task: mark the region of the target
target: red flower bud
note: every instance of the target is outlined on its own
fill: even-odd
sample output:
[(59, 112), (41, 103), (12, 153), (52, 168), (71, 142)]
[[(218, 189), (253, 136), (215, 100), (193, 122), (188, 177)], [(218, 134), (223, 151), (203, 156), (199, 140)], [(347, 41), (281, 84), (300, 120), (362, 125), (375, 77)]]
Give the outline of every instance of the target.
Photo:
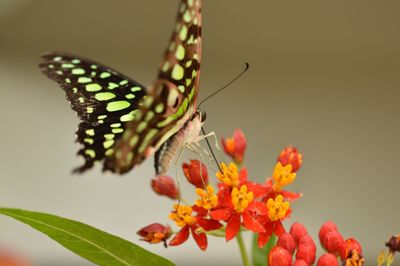
[(208, 174), (206, 166), (198, 160), (190, 160), (190, 164), (184, 163), (182, 164), (183, 171), (188, 181), (189, 182), (196, 187), (204, 189), (208, 184)]
[(296, 259), (294, 263), (293, 262), (292, 266), (308, 266), (307, 262), (301, 259)]
[(297, 247), (295, 241), (293, 237), (290, 233), (285, 233), (279, 237), (277, 244), (277, 246), (279, 246), (286, 249), (292, 255), (293, 255)]
[(326, 253), (320, 257), (318, 261), (317, 266), (339, 266), (339, 263), (337, 257), (335, 255), (328, 253)]
[(323, 239), (327, 233), (334, 231), (338, 231), (338, 229), (335, 223), (331, 221), (326, 221), (321, 227), (319, 231), (319, 237), (321, 244), (325, 241)]
[(307, 229), (301, 223), (297, 222), (296, 222), (294, 223), (293, 223), (290, 229), (290, 233), (293, 237), (297, 245), (299, 244), (299, 240), (305, 235), (308, 235)]
[(165, 226), (158, 223), (154, 223), (144, 227), (136, 233), (143, 238), (141, 240), (154, 244), (164, 242), (165, 247), (166, 245), (166, 240), (171, 236), (172, 232), (170, 227), (169, 226)]
[(241, 164), (243, 160), (247, 144), (247, 142), (244, 134), (240, 129), (236, 129), (238, 130), (235, 130), (232, 138), (225, 138), (227, 139), (222, 138), (221, 142), (225, 153), (229, 156), (239, 164)]
[(346, 239), (348, 240), (343, 241), (339, 247), (339, 254), (343, 261), (344, 260), (345, 260), (352, 256), (354, 250), (357, 254), (361, 255), (362, 253), (362, 248), (359, 242), (352, 238)]
[(331, 231), (324, 235), (322, 239), (321, 244), (327, 252), (337, 255), (339, 250), (340, 245), (341, 245), (344, 240), (342, 236), (339, 232), (335, 231)]
[(279, 162), (284, 166), (288, 165), (286, 164), (291, 164), (292, 166), (292, 172), (297, 172), (300, 168), (302, 164), (303, 160), (302, 159), (302, 154), (300, 154), (296, 148), (292, 146), (289, 146), (283, 150), (280, 154), (277, 160)]
[(285, 249), (281, 247), (277, 246), (276, 246), (272, 248), (269, 254), (268, 261), (268, 265), (271, 266), (291, 266), (292, 261), (292, 257), (290, 253)]
[(315, 261), (316, 257), (316, 246), (313, 240), (310, 235), (305, 235), (299, 240), (299, 244), (298, 249), (296, 253), (296, 259), (301, 259), (305, 260), (308, 264), (308, 265), (312, 265)]
[(179, 192), (172, 178), (168, 176), (156, 176), (155, 178), (151, 180), (151, 186), (152, 188), (157, 194), (166, 196), (172, 199), (178, 199), (179, 197)]

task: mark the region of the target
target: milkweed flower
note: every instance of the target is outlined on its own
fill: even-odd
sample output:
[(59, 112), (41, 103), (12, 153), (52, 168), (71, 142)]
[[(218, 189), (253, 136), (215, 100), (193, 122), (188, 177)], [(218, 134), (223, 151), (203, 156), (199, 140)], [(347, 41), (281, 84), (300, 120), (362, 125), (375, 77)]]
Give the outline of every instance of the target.
[(280, 236), (277, 242), (277, 246), (279, 246), (288, 250), (291, 255), (293, 255), (297, 247), (296, 243), (293, 237), (290, 233), (284, 233), (284, 234)]
[(273, 233), (279, 237), (286, 232), (283, 226), (282, 221), (288, 217), (291, 213), (290, 204), (288, 201), (284, 200), (283, 196), (279, 194), (274, 198), (269, 198), (265, 205), (267, 209), (267, 214), (266, 219), (263, 224), (265, 231), (258, 234), (258, 244), (260, 248), (264, 246), (268, 241)]
[[(178, 226), (182, 228), (180, 230), (169, 243), (170, 246), (176, 246), (181, 244), (185, 242), (189, 237), (190, 233), (201, 250), (205, 251), (208, 245), (207, 237), (205, 232), (219, 229), (223, 226), (217, 221), (205, 218), (206, 214), (203, 208), (193, 207), (175, 204), (174, 207), (174, 211), (170, 212), (169, 218)], [(193, 216), (193, 209), (198, 213), (196, 216)]]
[(338, 260), (336, 256), (330, 253), (325, 253), (327, 254), (322, 255), (319, 259), (317, 263), (317, 266), (339, 266), (339, 264)]
[(339, 251), (339, 254), (343, 261), (344, 260), (345, 260), (352, 257), (353, 254), (356, 253), (360, 255), (362, 254), (362, 249), (361, 245), (358, 241), (353, 238), (349, 238), (344, 241), (341, 244), (338, 251)]
[(151, 182), (151, 186), (154, 192), (155, 192), (160, 195), (170, 197), (168, 198), (174, 199), (178, 199), (179, 197), (179, 191), (172, 178), (168, 176), (156, 176)]
[(207, 167), (202, 163), (198, 160), (190, 160), (190, 162), (188, 163), (183, 163), (182, 167), (184, 174), (188, 181), (190, 183), (196, 187), (199, 188), (205, 188), (208, 184), (208, 174)]
[(295, 147), (290, 145), (281, 152), (277, 160), (279, 162), (284, 166), (286, 166), (290, 164), (292, 166), (292, 170), (294, 173), (298, 171), (302, 165), (303, 161), (303, 157), (302, 156)]
[(221, 141), (225, 153), (231, 157), (236, 163), (240, 165), (243, 161), (244, 156), (247, 144), (247, 142), (244, 133), (239, 129), (238, 129), (234, 131), (233, 137), (224, 139), (223, 137)]
[(224, 163), (221, 163), (221, 169), (220, 171), (216, 173), (217, 178), (220, 182), (226, 186), (231, 188), (239, 186), (240, 182), (240, 178), (239, 173), (237, 166), (233, 163), (230, 163), (229, 166)]
[(234, 187), (231, 191), (228, 189), (223, 189), (219, 191), (218, 196), (220, 202), (219, 206), (210, 212), (210, 215), (213, 220), (224, 221), (227, 223), (225, 239), (228, 241), (235, 237), (239, 231), (242, 221), (245, 227), (250, 230), (257, 233), (266, 231), (257, 219), (259, 215), (266, 215), (267, 211), (263, 203), (253, 201), (254, 198), (253, 193), (248, 191), (246, 185), (242, 185), (240, 188)]
[(166, 241), (171, 235), (172, 233), (171, 229), (169, 226), (165, 226), (161, 224), (157, 223), (154, 223), (144, 227), (137, 232), (138, 235), (142, 237), (141, 241), (145, 241), (148, 242), (152, 244), (156, 244), (162, 242), (163, 242), (165, 247), (167, 246)]
[(294, 222), (291, 227), (289, 232), (293, 237), (297, 245), (298, 245), (300, 240), (303, 236), (308, 235), (308, 232), (304, 225), (298, 222)]

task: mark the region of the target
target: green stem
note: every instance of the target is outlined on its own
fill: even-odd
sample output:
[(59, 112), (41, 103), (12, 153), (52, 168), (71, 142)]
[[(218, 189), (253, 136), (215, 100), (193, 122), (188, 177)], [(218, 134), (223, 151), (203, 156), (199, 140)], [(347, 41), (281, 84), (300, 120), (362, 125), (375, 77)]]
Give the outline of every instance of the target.
[(240, 251), (243, 264), (243, 266), (251, 266), (250, 262), (246, 249), (241, 232), (242, 231), (239, 231), (236, 237), (237, 241)]

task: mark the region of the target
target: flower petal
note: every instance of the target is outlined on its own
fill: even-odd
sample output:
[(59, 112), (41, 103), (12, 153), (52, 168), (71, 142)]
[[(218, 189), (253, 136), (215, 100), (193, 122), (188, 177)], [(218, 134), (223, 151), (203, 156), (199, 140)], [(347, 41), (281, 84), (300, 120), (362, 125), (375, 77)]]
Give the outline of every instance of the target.
[(286, 191), (282, 190), (281, 193), (283, 197), (287, 200), (291, 202), (296, 200), (303, 196), (303, 194), (301, 193), (296, 193), (288, 191)]
[(252, 231), (256, 233), (260, 233), (265, 232), (265, 230), (263, 226), (253, 217), (251, 215), (248, 210), (245, 210), (242, 215), (243, 215), (243, 223), (245, 227)]
[(280, 221), (276, 221), (278, 222), (275, 222), (275, 227), (274, 231), (275, 235), (279, 236), (278, 237), (285, 233), (286, 232), (285, 228), (284, 228), (282, 223)]
[(240, 214), (236, 214), (235, 212), (230, 218), (227, 223), (226, 232), (226, 241), (228, 241), (235, 237), (239, 231), (240, 229)]
[(247, 181), (248, 177), (248, 172), (246, 167), (244, 167), (240, 170), (239, 175), (240, 184), (244, 184)]
[(189, 236), (189, 228), (188, 226), (184, 226), (175, 236), (169, 243), (170, 246), (176, 246), (181, 244), (187, 240)]
[(219, 209), (211, 211), (210, 214), (211, 218), (215, 220), (228, 220), (232, 213), (232, 209), (228, 208), (221, 208), (223, 209)]
[(200, 218), (202, 217), (198, 217), (196, 221), (198, 225), (204, 229), (205, 231), (209, 231), (216, 230), (222, 227), (222, 224), (219, 222), (215, 220)]
[(207, 237), (205, 233), (197, 233), (196, 230), (197, 226), (192, 226), (191, 229), (192, 235), (196, 243), (202, 251), (205, 251), (207, 248), (208, 244)]

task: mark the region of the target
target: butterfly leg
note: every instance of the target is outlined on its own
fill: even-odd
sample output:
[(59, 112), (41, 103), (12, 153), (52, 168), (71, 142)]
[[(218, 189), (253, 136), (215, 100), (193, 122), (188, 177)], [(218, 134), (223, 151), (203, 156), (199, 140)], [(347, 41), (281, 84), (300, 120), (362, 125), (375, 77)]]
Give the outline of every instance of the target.
[[(199, 151), (196, 146), (195, 146), (192, 144), (187, 144), (186, 147), (200, 158), (200, 162), (201, 162), (205, 161), (203, 155), (201, 154), (201, 150)], [(202, 169), (204, 168), (200, 167), (200, 174), (203, 184), (203, 185), (205, 188), (207, 184), (205, 182), (202, 171)]]

